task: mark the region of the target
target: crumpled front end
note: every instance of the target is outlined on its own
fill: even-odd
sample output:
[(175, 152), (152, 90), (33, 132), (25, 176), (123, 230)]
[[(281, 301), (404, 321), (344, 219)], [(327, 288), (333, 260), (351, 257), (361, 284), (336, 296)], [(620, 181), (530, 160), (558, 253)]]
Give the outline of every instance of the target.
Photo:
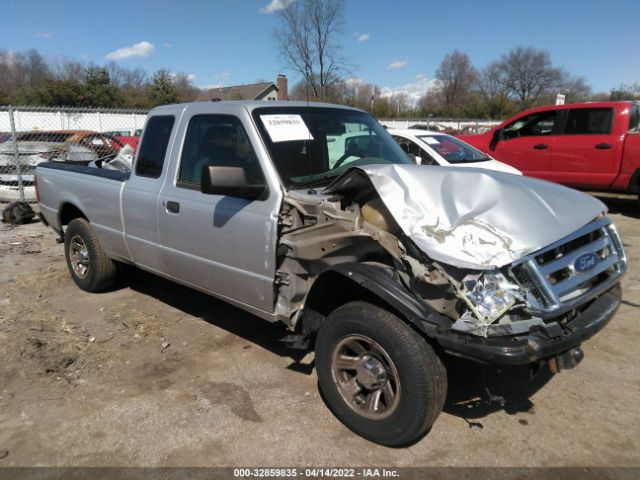
[[(579, 315), (581, 308), (616, 284), (626, 269), (626, 260), (620, 239), (614, 227), (604, 215), (606, 208), (601, 202), (583, 193), (544, 181), (492, 172), (398, 165), (374, 165), (347, 172), (325, 190), (330, 193), (338, 193), (361, 188), (369, 180), (400, 230), (401, 262), (407, 266), (407, 273), (399, 275), (414, 293), (452, 320), (451, 330), (480, 337), (524, 335), (553, 321), (567, 322)], [(434, 289), (456, 299), (448, 302), (435, 301)]]
[[(449, 352), (479, 360), (517, 364), (531, 362), (549, 355), (563, 355), (565, 366), (575, 357), (565, 352), (600, 330), (614, 314), (620, 301), (619, 281), (627, 266), (621, 240), (605, 213), (605, 205), (587, 195), (552, 183), (493, 172), (404, 165), (374, 165), (349, 169), (324, 190), (287, 191), (280, 219), (276, 283), (278, 291), (276, 313), (293, 330), (307, 309), (308, 292), (313, 291), (316, 281), (329, 271), (350, 272), (348, 265), (362, 265), (385, 272), (385, 283), (394, 282), (394, 294), (388, 298), (403, 298), (411, 304), (410, 321)], [(357, 281), (354, 289), (368, 283)], [(346, 292), (332, 292), (339, 297)]]

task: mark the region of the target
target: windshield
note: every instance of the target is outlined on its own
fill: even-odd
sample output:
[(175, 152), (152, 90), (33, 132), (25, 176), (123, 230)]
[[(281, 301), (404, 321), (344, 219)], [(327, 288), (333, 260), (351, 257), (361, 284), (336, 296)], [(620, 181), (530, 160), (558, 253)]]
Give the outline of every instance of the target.
[(279, 108), (267, 107), (255, 109), (253, 115), (270, 155), (281, 178), (287, 188), (301, 188), (328, 183), (350, 167), (374, 164), (411, 164), (409, 158), (379, 123), (369, 115), (362, 112), (336, 108), (302, 107)]
[(420, 135), (418, 137), (448, 162), (452, 163), (471, 162), (477, 162), (490, 160), (491, 158), (468, 144), (454, 137), (447, 135)]

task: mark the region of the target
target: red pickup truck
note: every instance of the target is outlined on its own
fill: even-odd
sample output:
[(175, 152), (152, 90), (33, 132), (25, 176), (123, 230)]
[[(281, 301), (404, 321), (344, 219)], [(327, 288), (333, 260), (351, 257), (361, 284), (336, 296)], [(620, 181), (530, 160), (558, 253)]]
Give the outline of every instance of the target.
[(640, 192), (640, 102), (599, 102), (540, 107), (521, 112), (483, 134), (459, 136), (467, 142), (498, 160), (513, 166), (528, 175), (583, 189), (635, 193)]

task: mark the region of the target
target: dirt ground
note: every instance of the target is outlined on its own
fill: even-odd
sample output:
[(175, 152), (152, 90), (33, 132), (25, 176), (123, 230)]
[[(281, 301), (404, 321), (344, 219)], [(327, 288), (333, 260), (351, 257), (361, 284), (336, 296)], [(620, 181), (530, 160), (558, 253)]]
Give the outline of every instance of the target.
[(121, 283), (109, 293), (89, 294), (77, 289), (67, 273), (61, 245), (56, 244), (54, 233), (39, 223), (12, 228), (0, 223), (0, 467), (45, 465), (50, 466), (621, 466), (640, 466), (640, 209), (635, 201), (608, 197), (611, 216), (620, 231), (629, 259), (629, 270), (623, 282), (625, 302), (609, 326), (584, 346), (585, 359), (576, 369), (557, 374), (528, 400), (520, 394), (521, 385), (494, 371), (485, 372), (508, 399), (505, 405), (483, 401), (482, 371), (468, 362), (451, 363), (451, 399), (430, 433), (415, 445), (400, 450), (377, 446), (353, 434), (333, 417), (318, 392), (312, 354), (289, 350), (278, 340), (285, 335), (284, 329), (201, 294), (133, 269), (127, 270)]

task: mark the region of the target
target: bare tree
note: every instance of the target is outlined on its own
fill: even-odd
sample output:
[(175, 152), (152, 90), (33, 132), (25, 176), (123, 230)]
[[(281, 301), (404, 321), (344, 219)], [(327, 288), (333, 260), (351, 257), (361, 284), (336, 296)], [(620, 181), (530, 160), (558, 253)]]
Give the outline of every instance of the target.
[(439, 81), (439, 88), (442, 93), (446, 108), (456, 105), (466, 100), (468, 95), (472, 88), (477, 76), (477, 73), (470, 60), (467, 54), (455, 50), (451, 54), (447, 54), (443, 59), (435, 74), (435, 78)]
[(575, 76), (571, 76), (567, 71), (562, 71), (561, 81), (557, 92), (554, 92), (553, 97), (555, 97), (555, 93), (560, 93), (565, 94), (567, 103), (580, 102), (588, 101), (591, 97), (592, 90), (583, 77)]
[(334, 95), (333, 88), (346, 70), (346, 63), (337, 39), (344, 25), (344, 0), (299, 0), (278, 12), (280, 25), (275, 31), (276, 45), (281, 56), (289, 68), (299, 73), (310, 90), (309, 94), (317, 99), (331, 99)]
[(561, 84), (563, 79), (563, 71), (553, 66), (548, 51), (538, 50), (531, 47), (524, 47), (520, 46), (503, 55), (500, 60), (490, 66), (497, 74), (498, 80), (519, 103), (522, 108), (526, 108), (537, 102), (539, 98), (558, 88)]
[(81, 81), (84, 74), (85, 66), (83, 63), (67, 57), (65, 57), (60, 60), (54, 62), (54, 75), (58, 80)]
[(193, 84), (192, 78), (187, 74), (183, 72), (180, 72), (174, 75), (174, 83), (176, 87), (177, 93), (177, 102), (189, 102), (193, 101), (199, 96), (200, 90), (196, 87)]
[(40, 53), (33, 49), (23, 52), (0, 52), (0, 96), (7, 98), (18, 96), (28, 96), (35, 90), (43, 86), (51, 76), (51, 72), (46, 62)]
[(612, 89), (608, 96), (609, 96), (608, 100), (640, 100), (640, 83), (636, 83), (629, 85), (621, 84), (619, 87)]
[(499, 97), (506, 97), (507, 92), (505, 87), (500, 80), (500, 73), (496, 63), (493, 63), (484, 68), (478, 73), (477, 82), (477, 88), (480, 94), (485, 101), (491, 101)]

